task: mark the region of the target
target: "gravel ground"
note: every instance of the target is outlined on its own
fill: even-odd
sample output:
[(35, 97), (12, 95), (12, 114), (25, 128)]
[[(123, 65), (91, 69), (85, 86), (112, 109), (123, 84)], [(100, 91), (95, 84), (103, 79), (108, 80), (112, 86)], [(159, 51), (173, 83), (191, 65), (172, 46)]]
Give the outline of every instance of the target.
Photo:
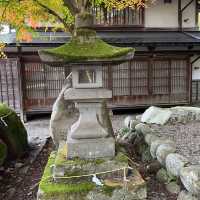
[(33, 119), (24, 124), (27, 130), (29, 143), (39, 143), (45, 140), (49, 137), (49, 124), (50, 116), (46, 115), (48, 116), (41, 116), (38, 118)]
[(160, 126), (156, 125), (152, 125), (152, 129), (153, 128), (160, 133), (160, 135), (169, 137), (173, 140), (174, 140), (177, 146), (177, 152), (185, 156), (189, 159), (191, 163), (196, 164), (200, 164), (200, 122), (198, 121), (192, 121), (194, 122), (189, 122), (186, 124), (176, 123), (178, 124)]

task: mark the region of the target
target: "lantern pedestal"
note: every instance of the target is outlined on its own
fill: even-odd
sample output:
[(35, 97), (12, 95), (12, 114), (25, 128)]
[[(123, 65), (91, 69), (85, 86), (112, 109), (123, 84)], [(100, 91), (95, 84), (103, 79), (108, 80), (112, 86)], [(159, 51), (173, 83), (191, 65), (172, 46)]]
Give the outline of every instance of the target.
[(73, 139), (69, 136), (68, 135), (67, 146), (67, 157), (68, 159), (77, 158), (75, 157), (82, 159), (88, 159), (107, 158), (113, 158), (115, 155), (115, 142), (113, 138), (109, 137), (110, 138), (89, 139), (85, 139), (77, 140)]
[(72, 158), (77, 157), (86, 159), (90, 159), (106, 157), (115, 157), (115, 142), (113, 138), (109, 137), (109, 133), (104, 129), (99, 121), (99, 117), (101, 113), (102, 100), (108, 99), (112, 97), (112, 92), (109, 90), (101, 88), (81, 89), (83, 88), (71, 88), (63, 95), (67, 99), (75, 102), (80, 114), (78, 121), (72, 125), (72, 126), (67, 137), (67, 158)]

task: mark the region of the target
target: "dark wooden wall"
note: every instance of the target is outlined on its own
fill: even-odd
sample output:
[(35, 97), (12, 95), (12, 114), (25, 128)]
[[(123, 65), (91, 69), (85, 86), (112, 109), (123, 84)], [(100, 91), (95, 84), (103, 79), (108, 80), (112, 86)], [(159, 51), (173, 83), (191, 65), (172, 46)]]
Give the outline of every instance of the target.
[[(132, 61), (114, 66), (103, 66), (103, 73), (104, 87), (113, 90), (113, 98), (110, 102), (110, 106), (115, 107), (133, 107), (155, 105), (164, 105), (187, 104), (191, 103), (191, 75), (189, 59), (190, 58), (184, 57), (176, 58), (178, 57), (159, 57), (155, 58), (147, 57), (137, 57)], [(23, 94), (23, 107), (26, 112), (49, 112), (63, 85), (64, 81), (70, 70), (61, 65), (54, 68), (40, 62), (39, 58), (35, 59), (31, 56), (21, 59), (21, 64), (15, 59), (1, 60), (0, 63), (0, 101), (7, 103), (16, 110), (20, 110), (22, 107), (21, 99)], [(20, 84), (22, 82), (22, 90)]]
[(17, 113), (21, 113), (22, 107), (21, 80), (20, 68), (20, 64), (18, 61), (18, 59), (6, 59), (8, 60), (1, 59), (0, 62), (0, 102), (6, 103), (7, 104), (14, 109)]

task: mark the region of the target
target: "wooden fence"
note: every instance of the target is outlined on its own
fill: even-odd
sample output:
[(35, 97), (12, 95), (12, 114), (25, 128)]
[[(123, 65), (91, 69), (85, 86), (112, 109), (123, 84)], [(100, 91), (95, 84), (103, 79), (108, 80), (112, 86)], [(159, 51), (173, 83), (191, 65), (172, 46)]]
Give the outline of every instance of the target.
[[(110, 102), (110, 106), (115, 107), (131, 107), (155, 105), (163, 105), (186, 104), (190, 104), (191, 84), (190, 70), (188, 59), (180, 58), (181, 59), (167, 58), (158, 58), (154, 59), (150, 58), (141, 58), (137, 57), (133, 61), (114, 66), (103, 66), (103, 77), (104, 87), (112, 90), (113, 94), (113, 98)], [(19, 62), (15, 59), (8, 59), (7, 61), (3, 60), (0, 61), (0, 100), (7, 103), (16, 110), (22, 109), (21, 97), (23, 93), (23, 108), (25, 112), (49, 112), (51, 109), (53, 104), (61, 89), (65, 79), (69, 72), (66, 67), (62, 66), (51, 67), (38, 61), (40, 60), (33, 61), (33, 59), (25, 60), (19, 66)], [(20, 82), (22, 82), (22, 89)], [(20, 70), (18, 69), (22, 66)]]

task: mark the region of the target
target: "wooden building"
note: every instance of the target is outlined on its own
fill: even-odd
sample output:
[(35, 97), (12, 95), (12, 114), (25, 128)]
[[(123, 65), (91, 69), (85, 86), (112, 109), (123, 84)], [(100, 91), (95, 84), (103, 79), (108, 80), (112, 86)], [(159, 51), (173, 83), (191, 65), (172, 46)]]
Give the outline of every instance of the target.
[[(134, 10), (128, 8), (122, 11), (113, 10), (107, 12), (105, 8), (96, 8), (90, 11), (98, 16), (95, 25), (98, 35), (108, 43), (118, 46), (128, 46), (136, 48), (136, 54), (134, 60), (120, 65), (109, 67), (104, 65), (104, 86), (113, 90), (113, 98), (110, 102), (110, 106), (115, 108), (144, 107), (151, 105), (166, 105), (189, 104), (200, 101), (200, 61), (200, 33), (197, 28), (199, 9), (200, 7), (197, 0), (174, 0), (168, 1), (162, 0), (158, 0), (148, 8), (144, 9), (143, 8)], [(56, 33), (39, 31), (39, 36), (30, 43), (22, 43), (17, 47), (13, 34), (4, 35), (4, 39), (7, 37), (9, 41), (6, 50), (9, 60), (0, 60), (0, 101), (8, 103), (18, 111), (28, 113), (45, 112), (49, 112), (61, 88), (65, 78), (70, 70), (61, 65), (54, 68), (44, 64), (40, 60), (37, 53), (38, 49), (54, 47), (61, 45), (71, 38), (68, 34), (61, 32)]]

